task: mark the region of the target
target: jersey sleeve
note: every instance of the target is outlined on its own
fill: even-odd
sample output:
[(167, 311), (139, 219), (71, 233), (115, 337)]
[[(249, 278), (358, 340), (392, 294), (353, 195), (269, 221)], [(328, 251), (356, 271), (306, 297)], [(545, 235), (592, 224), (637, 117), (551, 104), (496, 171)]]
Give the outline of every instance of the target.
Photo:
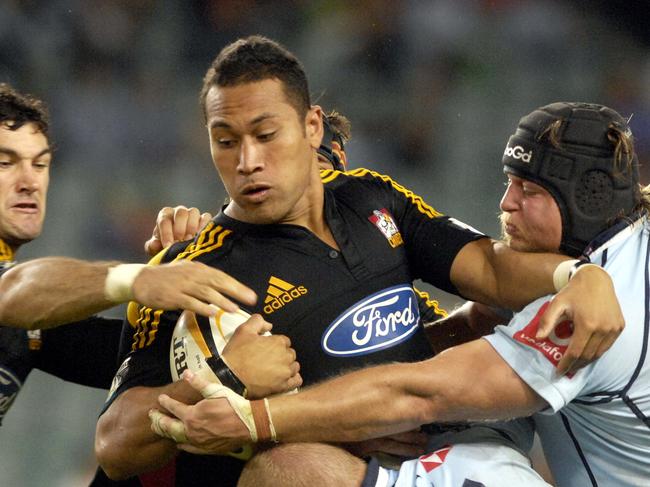
[(35, 359), (35, 367), (46, 372), (54, 375), (64, 380), (87, 386), (108, 389), (117, 369), (118, 351), (122, 320), (93, 316), (81, 321), (42, 331), (42, 346)]
[(556, 412), (583, 393), (595, 366), (594, 362), (573, 374), (559, 376), (556, 371), (557, 365), (565, 353), (572, 334), (572, 324), (567, 321), (558, 324), (552, 334), (547, 339), (536, 339), (540, 319), (550, 302), (550, 296), (536, 300), (514, 316), (507, 326), (501, 325), (495, 328), (495, 332), (491, 335), (484, 337), (496, 351), (520, 377), (526, 383), (549, 404), (553, 412)]
[(367, 171), (375, 180), (382, 182), (391, 202), (390, 211), (397, 221), (397, 225), (406, 249), (410, 268), (414, 278), (419, 278), (445, 291), (458, 295), (458, 291), (451, 281), (450, 276), (451, 267), (456, 256), (465, 245), (486, 236), (473, 228), (451, 217), (444, 215), (425, 202), (421, 197), (388, 177)]

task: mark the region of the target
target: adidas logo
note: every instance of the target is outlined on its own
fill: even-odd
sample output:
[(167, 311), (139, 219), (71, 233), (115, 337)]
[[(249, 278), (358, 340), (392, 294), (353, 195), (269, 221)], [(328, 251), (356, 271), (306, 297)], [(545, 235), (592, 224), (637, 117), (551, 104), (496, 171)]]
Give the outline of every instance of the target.
[(308, 293), (308, 290), (303, 286), (296, 286), (271, 275), (269, 281), (269, 285), (267, 291), (267, 295), (265, 299), (264, 313), (268, 315), (281, 308), (286, 304)]

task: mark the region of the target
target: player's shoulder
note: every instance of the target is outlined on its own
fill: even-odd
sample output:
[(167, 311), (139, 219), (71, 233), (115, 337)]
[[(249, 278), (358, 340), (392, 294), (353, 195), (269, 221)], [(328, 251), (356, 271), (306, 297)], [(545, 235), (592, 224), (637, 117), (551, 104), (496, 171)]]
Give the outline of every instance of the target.
[(357, 196), (364, 193), (383, 195), (387, 195), (395, 192), (395, 190), (402, 192), (407, 191), (404, 187), (398, 183), (390, 176), (365, 168), (359, 168), (344, 172), (335, 170), (322, 170), (320, 173), (322, 182), (328, 190), (331, 190), (338, 194), (350, 193)]
[(202, 261), (208, 258), (212, 258), (215, 253), (221, 253), (229, 248), (229, 244), (233, 239), (237, 232), (233, 225), (229, 225), (229, 221), (218, 220), (215, 216), (215, 219), (207, 224), (193, 239), (175, 243), (164, 249), (157, 255), (148, 262), (153, 265), (181, 260), (195, 260)]
[(416, 209), (418, 213), (423, 214), (430, 218), (445, 216), (426, 202), (421, 196), (398, 182), (390, 176), (365, 168), (360, 168), (344, 172), (333, 170), (321, 170), (321, 178), (327, 190), (333, 190), (339, 200), (347, 197), (349, 201), (358, 202), (364, 200), (383, 204), (386, 208), (406, 204)]
[(364, 185), (384, 185), (393, 181), (391, 177), (366, 168), (355, 168), (357, 169), (346, 171), (342, 171), (330, 169), (320, 171), (321, 179), (326, 186), (331, 187), (337, 187), (347, 185), (357, 186)]

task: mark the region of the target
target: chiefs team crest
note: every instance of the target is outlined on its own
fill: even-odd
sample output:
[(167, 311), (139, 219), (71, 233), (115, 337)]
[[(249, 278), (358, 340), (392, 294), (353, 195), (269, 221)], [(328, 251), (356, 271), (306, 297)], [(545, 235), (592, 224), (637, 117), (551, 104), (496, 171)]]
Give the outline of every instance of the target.
[(385, 236), (392, 248), (395, 248), (403, 244), (403, 240), (398, 228), (389, 212), (386, 208), (379, 210), (373, 210), (373, 214), (367, 218), (382, 232), (382, 234)]
[[(514, 334), (514, 339), (541, 352), (548, 360), (556, 366), (565, 354), (573, 332), (573, 323), (569, 321), (564, 321), (558, 324), (551, 333), (548, 338), (542, 339), (537, 339), (536, 334), (538, 330), (540, 319), (551, 302), (546, 302), (540, 308), (532, 320), (522, 329)], [(566, 375), (570, 378), (573, 374), (570, 373)]]

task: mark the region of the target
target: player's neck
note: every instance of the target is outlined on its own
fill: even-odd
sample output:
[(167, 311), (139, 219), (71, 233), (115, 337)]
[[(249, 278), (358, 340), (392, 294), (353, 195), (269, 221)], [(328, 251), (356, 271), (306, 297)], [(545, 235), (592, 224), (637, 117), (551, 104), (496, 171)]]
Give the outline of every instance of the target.
[(305, 192), (288, 216), (284, 219), (283, 223), (298, 225), (306, 228), (312, 232), (315, 236), (331, 247), (338, 249), (338, 246), (334, 238), (325, 218), (325, 193), (319, 171), (315, 171), (312, 176), (311, 184), (307, 188)]

